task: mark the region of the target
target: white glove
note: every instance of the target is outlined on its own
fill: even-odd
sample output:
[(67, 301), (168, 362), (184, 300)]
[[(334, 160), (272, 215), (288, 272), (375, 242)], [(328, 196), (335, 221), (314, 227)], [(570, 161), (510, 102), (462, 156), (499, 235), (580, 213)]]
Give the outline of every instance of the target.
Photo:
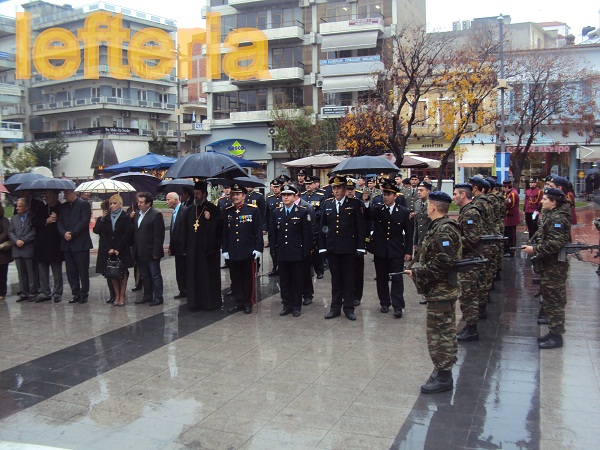
[(366, 250), (364, 249), (357, 249), (357, 253), (361, 253), (366, 254)]
[(327, 250), (325, 249), (319, 249), (319, 253), (322, 254), (322, 253), (326, 253)]
[(228, 252), (224, 252), (223, 255), (224, 259), (227, 260), (229, 259), (229, 254)]
[(255, 259), (259, 259), (261, 255), (261, 252), (260, 252), (256, 250), (254, 250), (253, 253), (253, 258)]

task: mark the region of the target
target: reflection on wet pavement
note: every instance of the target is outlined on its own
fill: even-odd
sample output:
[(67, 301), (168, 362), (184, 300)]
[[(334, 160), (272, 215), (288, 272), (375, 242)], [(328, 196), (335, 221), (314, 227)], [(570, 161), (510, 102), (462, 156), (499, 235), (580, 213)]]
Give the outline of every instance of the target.
[[(104, 279), (91, 279), (97, 298), (85, 305), (16, 303), (10, 295), (0, 308), (0, 440), (65, 448), (98, 449), (116, 448), (163, 449), (194, 448), (292, 449), (319, 448), (348, 449), (429, 448), (595, 448), (600, 425), (600, 321), (598, 311), (598, 287), (600, 283), (593, 264), (571, 260), (565, 347), (540, 354), (535, 338), (545, 331), (535, 323), (538, 305), (529, 262), (520, 258), (505, 261), (502, 279), (492, 297), (487, 321), (480, 323), (481, 340), (459, 345), (459, 361), (454, 369), (455, 391), (431, 396), (419, 395), (419, 388), (432, 370), (425, 341), (424, 310), (412, 285), (406, 284), (406, 312), (400, 321), (379, 312), (372, 262), (366, 257), (365, 294), (354, 323), (344, 319), (324, 321), (330, 294), (329, 276), (315, 282), (315, 301), (297, 318), (281, 318), (277, 278), (269, 278), (267, 263), (260, 283), (260, 304), (252, 315), (189, 311), (184, 302), (168, 300), (161, 311), (133, 304), (137, 294), (131, 294), (126, 308), (113, 308), (105, 304)], [(175, 292), (172, 260), (164, 260), (167, 299), (171, 299)], [(226, 271), (222, 271), (223, 287), (228, 285)]]

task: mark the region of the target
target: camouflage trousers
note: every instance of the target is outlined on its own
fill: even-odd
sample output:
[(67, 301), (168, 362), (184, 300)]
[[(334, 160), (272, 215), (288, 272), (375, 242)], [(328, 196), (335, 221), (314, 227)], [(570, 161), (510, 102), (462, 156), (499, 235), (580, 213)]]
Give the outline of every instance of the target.
[(542, 297), (542, 307), (549, 321), (549, 330), (552, 334), (561, 335), (565, 333), (565, 307), (567, 302), (566, 291), (566, 282), (569, 266), (568, 262), (555, 262), (550, 265), (545, 264), (541, 276), (540, 286)]
[(427, 304), (427, 319), (426, 332), (428, 348), (435, 370), (451, 370), (457, 360), (457, 351), (455, 305), (455, 301), (433, 301), (429, 300)]
[(479, 276), (478, 271), (470, 271), (472, 272), (459, 273), (458, 278), (461, 289), (461, 292), (459, 298), (459, 302), (464, 321), (469, 325), (477, 325), (478, 319), (480, 298), (479, 297), (480, 293), (479, 284)]
[(480, 309), (484, 310), (486, 309), (489, 293), (496, 274), (497, 267), (495, 263), (495, 256), (496, 246), (485, 246), (482, 253), (484, 257), (490, 261), (490, 265), (485, 268), (478, 271), (479, 279), (478, 287), (479, 291), (479, 296)]

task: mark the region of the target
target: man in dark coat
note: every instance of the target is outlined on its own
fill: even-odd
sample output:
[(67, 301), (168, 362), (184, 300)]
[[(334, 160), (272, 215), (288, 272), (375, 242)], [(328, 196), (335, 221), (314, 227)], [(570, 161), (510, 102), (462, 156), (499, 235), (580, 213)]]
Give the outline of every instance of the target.
[[(366, 203), (367, 218), (373, 223), (373, 231), (367, 247), (368, 251), (374, 254), (374, 262), (375, 266), (377, 291), (382, 313), (387, 313), (391, 304), (394, 310), (394, 317), (401, 318), (405, 307), (403, 279), (404, 262), (412, 260), (412, 247), (413, 229), (408, 208), (396, 204), (395, 200), (399, 190), (391, 181), (382, 184), (383, 204), (370, 205)], [(391, 281), (391, 294), (389, 286), (389, 273), (393, 274)]]
[[(54, 302), (60, 302), (63, 293), (62, 254), (60, 248), (60, 241), (57, 237), (58, 231), (57, 223), (61, 205), (58, 201), (57, 191), (53, 190), (48, 190), (45, 195), (46, 203), (45, 205), (38, 206), (34, 213), (33, 224), (36, 230), (35, 258), (38, 265), (40, 292), (36, 299), (36, 302), (48, 301), (54, 298)], [(50, 272), (51, 268), (53, 279), (53, 288), (51, 291), (49, 278)]]
[(34, 265), (33, 259), (35, 250), (35, 229), (32, 224), (32, 214), (29, 209), (30, 207), (28, 198), (19, 198), (16, 205), (16, 214), (10, 219), (9, 234), (9, 238), (13, 242), (12, 253), (17, 268), (20, 290), (21, 294), (17, 301), (34, 301), (38, 289), (37, 280), (33, 269)]
[(163, 280), (159, 262), (164, 255), (163, 245), (165, 234), (165, 227), (162, 214), (153, 207), (153, 196), (148, 192), (144, 192), (138, 195), (138, 205), (139, 209), (134, 218), (134, 254), (141, 272), (143, 288), (143, 297), (134, 303), (138, 304), (147, 303), (151, 306), (163, 305)]
[(187, 275), (187, 304), (192, 309), (199, 309), (212, 310), (222, 307), (220, 265), (220, 249), (222, 238), (222, 227), (221, 212), (217, 206), (207, 201), (207, 187), (205, 182), (196, 182), (194, 189), (194, 204), (185, 211), (184, 216), (178, 219), (182, 222), (180, 239), (186, 259)]
[(226, 208), (224, 215), (222, 251), (224, 258), (229, 261), (229, 265), (232, 289), (236, 304), (228, 309), (229, 314), (242, 310), (247, 314), (251, 314), (254, 300), (253, 296), (254, 292), (253, 286), (254, 280), (254, 260), (260, 258), (264, 244), (262, 234), (262, 219), (258, 207), (245, 203), (246, 189), (237, 183), (232, 185), (231, 190), (232, 205)]
[(66, 202), (62, 205), (57, 224), (58, 232), (62, 238), (60, 245), (64, 255), (67, 277), (73, 296), (69, 303), (86, 303), (89, 295), (89, 281), (90, 249), (93, 247), (89, 231), (89, 226), (91, 218), (91, 207), (88, 202), (78, 197), (73, 190), (65, 190), (64, 195)]
[(279, 316), (284, 316), (290, 314), (297, 318), (301, 314), (302, 298), (305, 288), (306, 275), (310, 268), (307, 263), (312, 249), (314, 216), (305, 207), (294, 204), (299, 189), (291, 185), (285, 185), (282, 191), (282, 206), (274, 210), (270, 216), (269, 235), (274, 236), (275, 247), (280, 273), (281, 296), (284, 306)]
[(168, 253), (175, 258), (175, 265), (176, 279), (179, 292), (174, 298), (179, 299), (187, 297), (187, 286), (186, 247), (182, 238), (182, 231), (185, 225), (183, 220), (177, 220), (183, 218), (186, 207), (179, 199), (179, 195), (175, 192), (169, 192), (166, 197), (166, 202), (168, 207), (173, 210), (169, 232), (170, 237)]
[(340, 316), (342, 308), (348, 320), (357, 320), (354, 311), (354, 302), (356, 258), (359, 253), (365, 253), (365, 240), (366, 228), (362, 202), (356, 199), (346, 197), (346, 177), (336, 176), (329, 180), (332, 187), (333, 197), (325, 200), (321, 222), (321, 232), (319, 240), (319, 253), (327, 254), (332, 281), (332, 298), (330, 311), (324, 318), (330, 319)]

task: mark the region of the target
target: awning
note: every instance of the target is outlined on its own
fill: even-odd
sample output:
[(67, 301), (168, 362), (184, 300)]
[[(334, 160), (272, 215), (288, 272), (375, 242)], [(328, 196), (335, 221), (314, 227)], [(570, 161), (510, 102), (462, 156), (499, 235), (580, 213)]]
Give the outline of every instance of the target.
[(353, 76), (348, 76), (327, 78), (323, 79), (323, 83), (322, 88), (323, 92), (352, 92), (374, 90), (377, 84), (377, 75), (355, 75)]
[(579, 160), (582, 162), (600, 162), (600, 147), (592, 147), (580, 146), (578, 150), (579, 150)]
[(491, 143), (483, 144), (474, 143), (476, 144), (467, 144), (460, 146), (466, 150), (460, 156), (456, 158), (457, 167), (468, 167), (472, 168), (483, 167), (491, 167), (495, 166), (495, 155), (496, 153), (495, 144)]
[(378, 31), (374, 30), (375, 31), (370, 31), (329, 35), (324, 36), (321, 48), (322, 52), (330, 52), (334, 51), (358, 49), (375, 48), (377, 43)]

